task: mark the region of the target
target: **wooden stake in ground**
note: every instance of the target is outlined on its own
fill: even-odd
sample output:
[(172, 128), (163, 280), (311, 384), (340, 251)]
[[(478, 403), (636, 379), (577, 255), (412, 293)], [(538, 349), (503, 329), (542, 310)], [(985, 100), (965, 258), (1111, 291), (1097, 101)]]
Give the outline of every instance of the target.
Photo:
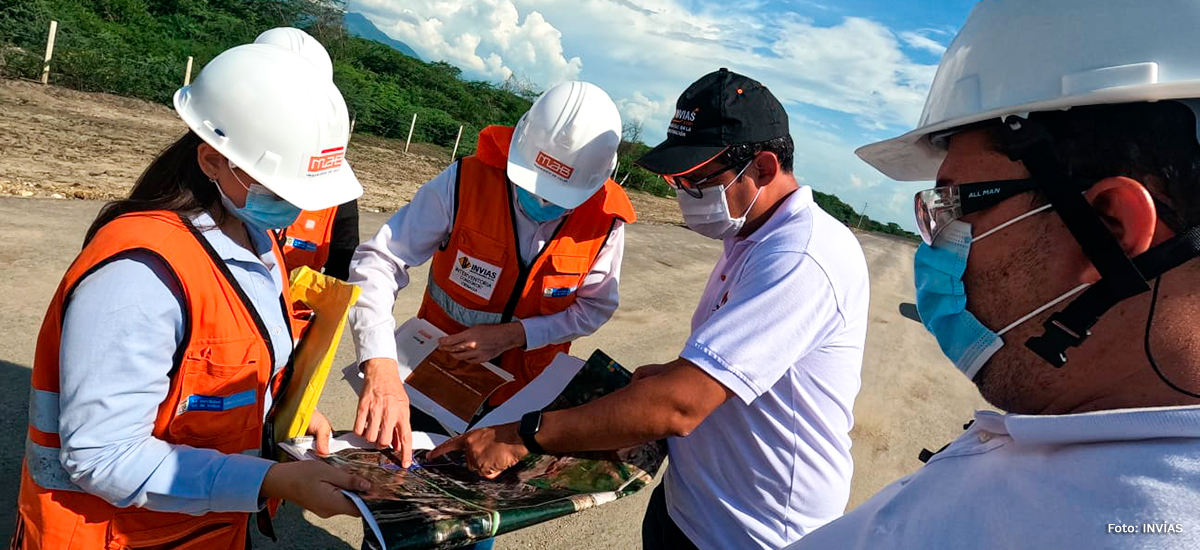
[(184, 82), (184, 86), (190, 85), (190, 81), (193, 65), (193, 56), (188, 56), (186, 66)]
[(48, 38), (45, 52), (44, 63), (41, 79), (42, 84), (44, 85), (48, 84), (48, 80), (50, 67), (49, 63), (51, 62), (57, 28), (57, 21), (53, 20), (50, 23)]
[(460, 126), (452, 154), (450, 160), (452, 162), (454, 161), (461, 137), (463, 129), (462, 124)]
[(407, 137), (404, 152), (407, 153), (408, 151), (412, 136), (415, 127), (415, 123), (417, 116), (415, 112), (410, 125), (410, 130)]

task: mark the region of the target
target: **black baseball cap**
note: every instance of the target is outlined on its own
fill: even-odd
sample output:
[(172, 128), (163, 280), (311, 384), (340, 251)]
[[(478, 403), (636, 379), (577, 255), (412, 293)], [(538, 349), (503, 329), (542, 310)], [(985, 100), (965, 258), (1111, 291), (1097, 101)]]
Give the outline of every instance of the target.
[(787, 115), (781, 104), (765, 86), (749, 78), (723, 68), (704, 76), (691, 85), (678, 99), (675, 114), (667, 131), (667, 139), (635, 162), (650, 171), (662, 175), (677, 175), (686, 173), (714, 159), (730, 146), (763, 142), (790, 134)]

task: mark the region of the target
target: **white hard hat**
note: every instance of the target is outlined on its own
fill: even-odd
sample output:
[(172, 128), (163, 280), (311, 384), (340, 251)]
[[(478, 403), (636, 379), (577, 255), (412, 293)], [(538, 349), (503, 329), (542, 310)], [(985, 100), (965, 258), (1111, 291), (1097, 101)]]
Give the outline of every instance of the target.
[(507, 175), (513, 183), (545, 200), (567, 209), (575, 208), (584, 202), (603, 186), (615, 167), (617, 149), (621, 140), (621, 119), (615, 104), (601, 88), (586, 82), (573, 81), (560, 84), (545, 92), (519, 120), (509, 149)]
[(304, 210), (322, 210), (354, 199), (362, 195), (362, 188), (344, 159), (349, 135), (349, 120), (345, 103), (336, 86), (301, 56), (283, 48), (264, 44), (248, 44), (226, 50), (207, 64), (191, 84), (178, 90), (174, 97), (175, 108), (185, 123), (202, 139), (257, 181), (288, 202)]
[(327, 78), (332, 79), (333, 73), (332, 61), (325, 48), (314, 38), (303, 30), (291, 27), (276, 27), (263, 32), (255, 39), (254, 44), (271, 44), (285, 48), (301, 55), (311, 63)]
[(1200, 98), (1200, 3), (1193, 0), (1102, 0), (983, 0), (976, 5), (960, 32), (943, 55), (916, 130), (902, 136), (862, 147), (856, 154), (886, 175), (897, 180), (934, 180), (945, 152), (928, 138), (938, 133), (981, 121), (1034, 112), (1064, 110), (1079, 106)]

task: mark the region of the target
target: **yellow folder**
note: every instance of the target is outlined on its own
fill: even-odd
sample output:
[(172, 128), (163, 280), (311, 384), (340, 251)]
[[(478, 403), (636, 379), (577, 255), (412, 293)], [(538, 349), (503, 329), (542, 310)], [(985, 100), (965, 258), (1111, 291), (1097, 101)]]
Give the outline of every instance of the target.
[(304, 435), (322, 393), (344, 329), (348, 312), (360, 295), (360, 289), (356, 286), (317, 272), (307, 267), (301, 267), (292, 271), (290, 278), (292, 300), (303, 302), (315, 313), (297, 348), (294, 360), (292, 378), (274, 419), (276, 442)]

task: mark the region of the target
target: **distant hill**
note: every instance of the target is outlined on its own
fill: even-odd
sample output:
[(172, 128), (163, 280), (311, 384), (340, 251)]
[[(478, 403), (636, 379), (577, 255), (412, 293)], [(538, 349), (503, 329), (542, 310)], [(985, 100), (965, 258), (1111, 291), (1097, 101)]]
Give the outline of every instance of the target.
[[(491, 124), (514, 125), (540, 92), (518, 79), (495, 83), (463, 79), (461, 69), (443, 61), (424, 62), (409, 46), (384, 34), (360, 13), (344, 13), (341, 0), (316, 2), (311, 0), (210, 0), (181, 2), (177, 0), (108, 0), (88, 2), (77, 0), (0, 0), (0, 78), (39, 79), (41, 74), (48, 21), (57, 20), (59, 30), (50, 77), (51, 84), (86, 91), (103, 92), (171, 105), (173, 95), (182, 83), (185, 60), (194, 58), (194, 77), (208, 61), (229, 47), (250, 42), (265, 29), (287, 25), (300, 25), (327, 47), (334, 62), (334, 79), (355, 119), (355, 132), (406, 140), (414, 113), (418, 121), (412, 135), (414, 142), (450, 147), (459, 141), (458, 156), (473, 154), (479, 130)], [(617, 177), (624, 186), (661, 196), (674, 195), (663, 179), (633, 164), (649, 147), (627, 131), (631, 140), (620, 144)], [(884, 224), (863, 216), (835, 196), (816, 193), (816, 200), (824, 209), (849, 226), (915, 238), (894, 223)]]
[(422, 59), (413, 49), (403, 42), (393, 39), (379, 29), (368, 19), (364, 15), (354, 12), (347, 12), (343, 18), (345, 30), (348, 34), (387, 45), (406, 55), (418, 59)]
[[(87, 91), (105, 92), (171, 105), (173, 94), (181, 86), (187, 57), (193, 57), (193, 77), (215, 56), (234, 45), (252, 42), (259, 33), (272, 27), (294, 25), (304, 28), (327, 48), (334, 62), (334, 79), (355, 119), (355, 132), (391, 138), (407, 138), (413, 114), (418, 115), (412, 141), (450, 147), (460, 140), (458, 155), (473, 154), (478, 132), (489, 124), (514, 125), (532, 102), (512, 85), (464, 80), (459, 69), (445, 62), (425, 63), (403, 44), (385, 37), (360, 14), (345, 14), (342, 1), (284, 0), (210, 0), (181, 2), (177, 0), (107, 0), (87, 3), (79, 0), (0, 0), (0, 78), (40, 79), (47, 23), (58, 20), (58, 35), (50, 77), (51, 84)], [(379, 35), (377, 40), (359, 37), (365, 26)], [(353, 34), (347, 28), (358, 23)]]

